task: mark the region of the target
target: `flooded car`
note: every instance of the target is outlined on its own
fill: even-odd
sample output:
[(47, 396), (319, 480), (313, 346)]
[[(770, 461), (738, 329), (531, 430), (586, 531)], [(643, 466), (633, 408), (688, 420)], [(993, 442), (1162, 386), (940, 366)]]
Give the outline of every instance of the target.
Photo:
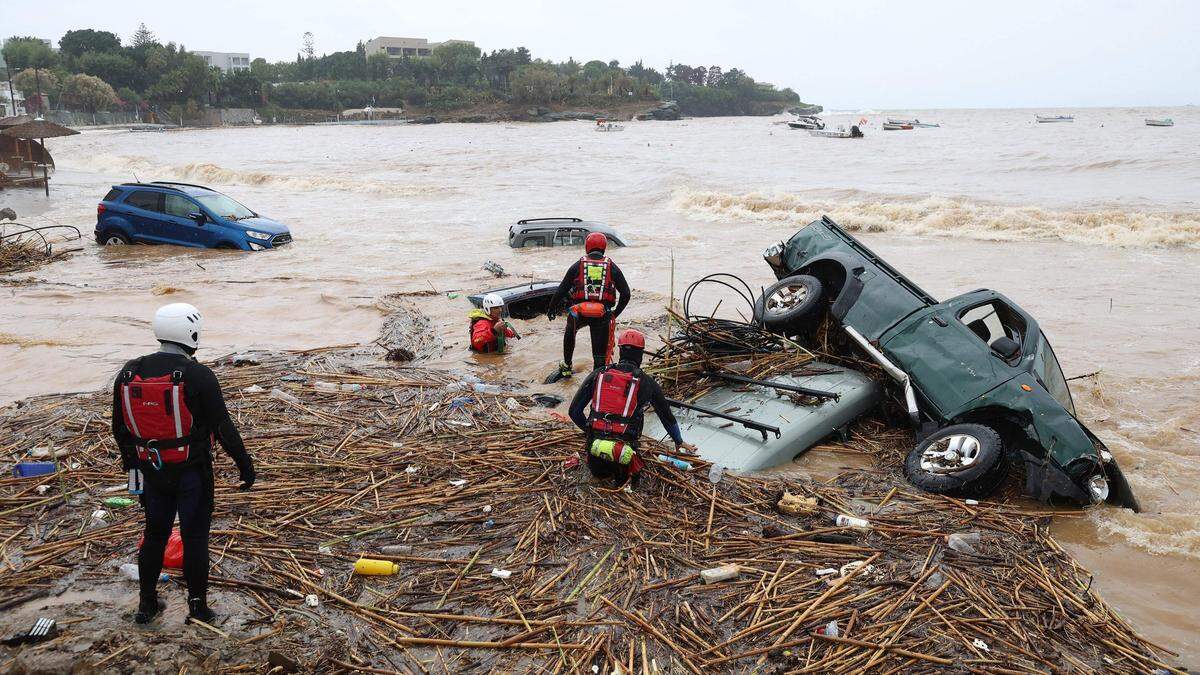
[(622, 247), (629, 244), (611, 227), (602, 223), (587, 221), (574, 217), (552, 217), (523, 219), (510, 226), (508, 232), (508, 246), (515, 248), (561, 246), (583, 246), (588, 233), (599, 232), (605, 235), (610, 245)]
[(893, 379), (919, 440), (906, 459), (905, 474), (914, 485), (931, 492), (974, 497), (988, 495), (1003, 479), (1011, 463), (1024, 463), (1027, 494), (1042, 501), (1066, 500), (1083, 504), (1106, 502), (1138, 510), (1138, 503), (1124, 475), (1103, 442), (1078, 420), (1068, 384), (1048, 339), (1036, 319), (998, 291), (980, 289), (939, 302), (826, 216), (763, 253), (779, 281), (764, 290), (755, 307), (756, 318), (774, 330), (800, 336), (828, 317), (846, 336), (845, 344), (857, 346)]
[[(483, 298), (490, 294), (498, 295), (505, 301), (505, 315), (513, 318), (527, 320), (546, 314), (553, 296), (560, 282), (547, 280), (536, 280), (519, 284), (491, 289), (468, 296), (468, 300), (477, 308), (482, 308)], [(568, 301), (564, 299), (557, 311), (564, 311)]]

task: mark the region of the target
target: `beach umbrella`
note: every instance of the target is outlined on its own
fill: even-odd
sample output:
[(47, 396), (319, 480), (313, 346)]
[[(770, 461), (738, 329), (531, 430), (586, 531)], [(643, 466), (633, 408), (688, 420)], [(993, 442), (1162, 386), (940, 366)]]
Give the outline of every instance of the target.
[[(45, 149), (45, 139), (80, 134), (76, 130), (39, 118), (9, 127), (0, 132), (4, 135), (30, 141), (37, 138), (43, 150), (42, 162), (45, 193), (49, 196), (47, 163), (49, 156)], [(32, 150), (29, 157), (32, 161)]]

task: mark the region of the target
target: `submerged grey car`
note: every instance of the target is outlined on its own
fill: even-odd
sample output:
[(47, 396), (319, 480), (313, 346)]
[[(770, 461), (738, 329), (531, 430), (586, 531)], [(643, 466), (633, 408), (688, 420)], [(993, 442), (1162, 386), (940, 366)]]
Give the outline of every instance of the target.
[(609, 225), (573, 217), (551, 217), (523, 219), (510, 226), (508, 232), (508, 246), (515, 248), (561, 246), (583, 246), (587, 236), (595, 231), (605, 235), (610, 245), (623, 247), (629, 244)]

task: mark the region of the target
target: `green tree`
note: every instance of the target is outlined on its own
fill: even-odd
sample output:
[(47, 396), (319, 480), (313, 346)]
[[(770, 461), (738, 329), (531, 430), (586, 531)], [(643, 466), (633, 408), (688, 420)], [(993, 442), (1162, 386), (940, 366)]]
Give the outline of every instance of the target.
[(70, 106), (83, 109), (90, 113), (94, 113), (98, 110), (108, 110), (117, 104), (118, 96), (112, 87), (100, 78), (84, 74), (76, 74), (67, 78), (63, 86), (62, 93), (63, 101)]
[(477, 46), (468, 43), (455, 41), (440, 45), (432, 50), (430, 60), (441, 83), (446, 83), (470, 86), (476, 84), (480, 76), (480, 61), (481, 51)]
[(536, 63), (519, 68), (514, 74), (512, 80), (512, 92), (517, 101), (525, 103), (547, 104), (563, 100), (567, 93), (567, 78), (547, 65)]
[(131, 43), (134, 48), (142, 47), (153, 44), (157, 44), (158, 40), (154, 33), (149, 30), (144, 22), (139, 24), (138, 28), (135, 32), (131, 39)]
[(97, 31), (92, 29), (68, 30), (59, 41), (61, 53), (73, 57), (78, 57), (87, 52), (114, 54), (121, 50), (120, 38), (114, 33), (106, 31)]
[(13, 76), (12, 85), (25, 96), (27, 109), (32, 108), (31, 112), (40, 112), (49, 106), (50, 94), (59, 91), (59, 79), (52, 71), (40, 70), (35, 72), (35, 68), (28, 68)]
[(80, 72), (98, 77), (118, 88), (139, 86), (140, 82), (138, 65), (133, 58), (122, 53), (84, 52), (76, 61), (76, 67)]
[(59, 61), (58, 55), (43, 41), (35, 37), (13, 37), (6, 40), (3, 47), (4, 60), (12, 70), (23, 70), (28, 68), (43, 69), (54, 67)]

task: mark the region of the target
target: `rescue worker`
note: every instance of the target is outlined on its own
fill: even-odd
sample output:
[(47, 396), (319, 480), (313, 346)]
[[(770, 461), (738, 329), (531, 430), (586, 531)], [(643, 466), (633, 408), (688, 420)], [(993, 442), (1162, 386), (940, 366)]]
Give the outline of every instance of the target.
[(570, 298), (572, 303), (567, 313), (563, 347), (563, 358), (556, 371), (547, 378), (546, 383), (552, 383), (572, 376), (572, 362), (577, 332), (586, 325), (590, 330), (594, 369), (606, 365), (611, 357), (616, 320), (630, 301), (630, 289), (620, 268), (606, 255), (607, 239), (603, 233), (592, 232), (585, 239), (586, 255), (569, 268), (550, 302), (547, 317), (553, 320), (566, 299)]
[[(248, 490), (256, 480), (253, 464), (227, 411), (219, 384), (211, 369), (193, 360), (202, 332), (202, 317), (196, 308), (183, 302), (163, 306), (154, 314), (153, 331), (161, 346), (159, 351), (130, 361), (118, 372), (113, 389), (112, 429), (125, 471), (140, 470), (141, 488), (140, 501), (145, 510), (144, 538), (138, 558), (140, 584), (139, 605), (133, 620), (141, 625), (149, 622), (165, 609), (165, 602), (158, 598), (157, 585), (167, 544), (177, 513), (183, 545), (183, 571), (187, 587), (188, 616), (210, 624), (215, 616), (206, 603), (209, 568), (208, 540), (214, 501), (214, 487), (212, 445), (217, 439), (239, 468), (242, 490)], [(132, 491), (136, 474), (131, 473)]]
[(470, 350), (485, 353), (504, 353), (506, 349), (506, 338), (521, 338), (503, 318), (505, 303), (501, 295), (490, 293), (483, 297), (481, 304), (483, 309), (473, 309), (468, 315), (470, 322)]
[[(682, 440), (678, 424), (658, 383), (640, 369), (645, 343), (644, 334), (632, 329), (623, 332), (618, 343), (619, 359), (616, 363), (600, 367), (589, 374), (572, 400), (569, 411), (570, 419), (586, 433), (587, 462), (593, 476), (603, 479), (612, 478), (618, 487), (635, 478), (644, 465), (637, 452), (644, 420), (644, 407), (651, 405), (679, 451), (696, 454), (696, 447)], [(584, 410), (590, 403), (590, 411), (585, 417)]]

